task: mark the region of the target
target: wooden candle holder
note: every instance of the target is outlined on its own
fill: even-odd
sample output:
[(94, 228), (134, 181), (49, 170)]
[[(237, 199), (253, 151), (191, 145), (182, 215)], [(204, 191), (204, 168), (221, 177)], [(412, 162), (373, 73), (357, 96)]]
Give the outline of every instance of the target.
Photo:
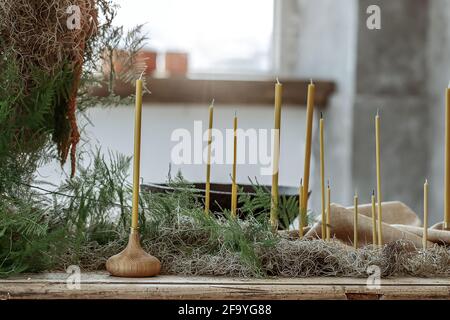
[(106, 269), (112, 276), (123, 277), (151, 277), (159, 274), (161, 267), (160, 261), (155, 257), (149, 254), (142, 249), (140, 242), (140, 235), (137, 229), (131, 229), (128, 245), (122, 252), (109, 258), (106, 263)]

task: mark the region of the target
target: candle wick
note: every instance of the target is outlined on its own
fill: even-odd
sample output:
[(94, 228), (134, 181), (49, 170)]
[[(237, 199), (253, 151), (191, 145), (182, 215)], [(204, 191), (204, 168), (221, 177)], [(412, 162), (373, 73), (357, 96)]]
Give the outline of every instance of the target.
[(280, 84), (279, 79), (277, 76), (276, 79), (277, 84)]
[(310, 83), (312, 86), (313, 82), (312, 78), (310, 78), (310, 79)]
[(300, 183), (300, 185), (303, 185), (303, 178), (301, 178)]
[(449, 80), (448, 88), (450, 89), (450, 82)]
[(214, 97), (211, 102), (211, 106), (214, 106), (215, 101)]
[(373, 188), (372, 195), (375, 196), (375, 190)]
[(331, 181), (327, 180), (327, 185), (329, 189), (330, 187), (330, 182)]
[(379, 108), (377, 108), (377, 112), (376, 115), (378, 118), (379, 114)]
[(237, 117), (237, 110), (235, 110), (234, 113), (234, 117)]
[(139, 80), (141, 80), (143, 75), (145, 71), (144, 69), (140, 75)]
[(324, 113), (320, 112), (320, 118), (323, 119), (323, 114)]

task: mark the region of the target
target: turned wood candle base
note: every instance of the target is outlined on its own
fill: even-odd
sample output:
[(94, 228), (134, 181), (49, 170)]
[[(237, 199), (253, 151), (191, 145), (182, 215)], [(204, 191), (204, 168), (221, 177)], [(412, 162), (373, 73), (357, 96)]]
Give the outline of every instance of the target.
[(132, 228), (127, 247), (120, 253), (109, 258), (106, 263), (106, 269), (112, 276), (123, 277), (151, 277), (159, 274), (161, 266), (160, 261), (155, 257), (149, 254), (143, 250), (140, 244), (140, 236), (138, 231)]

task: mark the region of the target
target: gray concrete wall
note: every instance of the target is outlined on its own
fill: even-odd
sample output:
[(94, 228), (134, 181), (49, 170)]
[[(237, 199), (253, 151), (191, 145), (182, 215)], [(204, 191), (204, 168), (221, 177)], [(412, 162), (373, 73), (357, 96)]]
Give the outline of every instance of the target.
[[(353, 191), (357, 189), (362, 202), (368, 202), (372, 189), (376, 188), (374, 118), (378, 109), (381, 116), (382, 195), (384, 200), (401, 200), (421, 215), (423, 208), (423, 180), (428, 177), (430, 184), (430, 219), (432, 223), (442, 220), (443, 205), (444, 143), (444, 90), (450, 79), (450, 0), (389, 0), (333, 1), (283, 0), (287, 31), (287, 39), (292, 39), (295, 27), (299, 28), (294, 36), (299, 40), (294, 47), (290, 41), (286, 41), (284, 58), (287, 62), (283, 71), (301, 77), (330, 78), (336, 81), (338, 90), (326, 112), (326, 174), (333, 183), (333, 201), (350, 205)], [(366, 25), (368, 5), (381, 6), (382, 30), (369, 30)], [(312, 188), (319, 192), (317, 126), (315, 132)], [(311, 204), (315, 210), (320, 210), (318, 192), (314, 192)], [(297, 59), (292, 59), (292, 52), (297, 53)]]
[(444, 114), (445, 107), (444, 88), (446, 88), (450, 80), (450, 0), (434, 0), (430, 1), (429, 18), (429, 24), (427, 44), (427, 66), (428, 70), (427, 85), (427, 100), (430, 110), (431, 120), (429, 134), (429, 147), (428, 151), (430, 154), (429, 164), (430, 188), (430, 210), (433, 215), (437, 219), (442, 221), (443, 217), (444, 155)]
[[(423, 183), (428, 174), (428, 163), (431, 158), (427, 149), (428, 141), (429, 114), (427, 100), (427, 71), (425, 46), (427, 41), (429, 1), (411, 0), (382, 1), (362, 0), (359, 4), (359, 15), (356, 81), (357, 85), (354, 109), (353, 162), (353, 177), (354, 187), (357, 188), (362, 202), (368, 202), (372, 191), (376, 186), (374, 116), (379, 108), (381, 119), (381, 154), (382, 200), (399, 200), (404, 202), (418, 213), (422, 213)], [(366, 25), (366, 8), (372, 4), (378, 4), (381, 9), (382, 24), (380, 30), (369, 30)], [(437, 216), (432, 215), (431, 220), (436, 222)]]
[[(351, 171), (353, 123), (353, 102), (355, 83), (354, 78), (356, 61), (357, 0), (340, 1), (328, 0), (281, 0), (282, 4), (284, 34), (288, 41), (281, 41), (283, 56), (287, 64), (281, 63), (281, 72), (290, 76), (318, 79), (330, 79), (336, 82), (337, 90), (324, 114), (326, 127), (325, 134), (326, 156), (326, 178), (331, 180), (332, 188), (332, 201), (346, 204), (350, 203), (352, 194)], [(316, 112), (314, 122), (313, 151), (311, 181), (310, 187), (313, 191), (310, 206), (315, 212), (320, 212), (320, 193), (318, 137), (317, 133), (319, 116)], [(295, 46), (291, 43), (293, 39), (297, 41)], [(303, 141), (304, 133), (298, 138)]]

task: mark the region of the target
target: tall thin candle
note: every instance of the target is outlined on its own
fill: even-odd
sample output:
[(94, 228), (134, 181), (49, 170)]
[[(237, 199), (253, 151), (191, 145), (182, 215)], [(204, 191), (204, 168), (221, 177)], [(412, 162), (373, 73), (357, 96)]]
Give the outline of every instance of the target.
[(376, 167), (377, 189), (377, 199), (378, 221), (378, 245), (381, 246), (383, 245), (382, 230), (382, 204), (381, 206), (382, 201), (381, 188), (380, 155), (380, 118), (378, 112), (377, 113), (375, 119), (376, 146)]
[(371, 197), (372, 210), (371, 215), (372, 213), (372, 241), (374, 246), (377, 245), (377, 231), (376, 220), (377, 222), (376, 215), (376, 211), (375, 194), (375, 190), (373, 190)]
[(358, 196), (356, 192), (355, 191), (354, 200), (354, 237), (353, 241), (355, 250), (358, 246)]
[(304, 186), (302, 198), (302, 217), (306, 222), (306, 217), (308, 205), (309, 181), (310, 170), (311, 150), (312, 131), (314, 106), (315, 86), (312, 80), (308, 86), (307, 104), (306, 127), (305, 155), (304, 168), (304, 173), (303, 177), (304, 181)]
[(140, 237), (138, 227), (139, 184), (140, 166), (141, 125), (142, 103), (143, 84), (142, 75), (136, 82), (136, 97), (135, 118), (134, 141), (133, 176), (132, 216), (131, 223), (131, 227), (128, 244), (121, 252), (109, 258), (106, 262), (105, 266), (111, 275), (119, 277), (135, 278), (150, 277), (159, 274), (161, 267), (161, 263), (156, 257), (152, 256), (143, 250), (140, 243)]
[(326, 239), (326, 220), (325, 209), (326, 211), (325, 204), (325, 193), (324, 162), (324, 121), (323, 116), (321, 111), (320, 116), (319, 124), (320, 142), (320, 168), (321, 190), (321, 216), (322, 226), (321, 231), (322, 239)]
[(141, 78), (136, 81), (136, 91), (135, 114), (134, 143), (133, 171), (133, 184), (132, 207), (132, 220), (131, 227), (134, 231), (138, 229), (138, 218), (139, 202), (140, 180), (140, 162), (141, 140), (141, 126), (142, 108), (142, 104), (143, 82)]
[(449, 230), (450, 228), (450, 83), (446, 90), (446, 96), (445, 119), (445, 178), (444, 211), (444, 229)]
[(303, 223), (301, 207), (302, 209), (302, 202), (303, 184), (303, 180), (302, 178), (300, 182), (299, 193), (299, 217), (298, 215), (299, 223), (299, 238), (302, 238), (304, 234), (303, 233), (304, 224)]
[(329, 241), (331, 237), (331, 211), (330, 213), (331, 204), (330, 206), (331, 200), (331, 193), (330, 184), (328, 180), (327, 189), (327, 198), (326, 221), (326, 239)]
[(232, 198), (231, 209), (231, 213), (233, 217), (236, 217), (237, 213), (237, 191), (236, 174), (237, 152), (237, 124), (238, 120), (235, 112), (234, 121), (234, 149), (233, 158), (232, 179)]
[(274, 126), (275, 136), (274, 140), (273, 167), (272, 177), (271, 198), (270, 222), (273, 229), (276, 230), (278, 225), (278, 214), (279, 188), (278, 184), (279, 170), (280, 144), (280, 136), (281, 114), (282, 97), (283, 87), (277, 77), (277, 81), (275, 85), (275, 94), (274, 117)]
[(427, 249), (428, 233), (428, 182), (429, 181), (425, 180), (424, 187), (424, 198), (423, 207), (424, 213), (423, 211), (424, 216), (423, 229), (423, 241), (422, 239), (423, 245), (423, 249), (425, 250)]
[(210, 206), (210, 187), (211, 165), (211, 155), (212, 133), (213, 121), (214, 103), (214, 99), (213, 99), (210, 106), (209, 107), (209, 119), (207, 149), (207, 153), (206, 174), (205, 195), (205, 214), (209, 214)]

